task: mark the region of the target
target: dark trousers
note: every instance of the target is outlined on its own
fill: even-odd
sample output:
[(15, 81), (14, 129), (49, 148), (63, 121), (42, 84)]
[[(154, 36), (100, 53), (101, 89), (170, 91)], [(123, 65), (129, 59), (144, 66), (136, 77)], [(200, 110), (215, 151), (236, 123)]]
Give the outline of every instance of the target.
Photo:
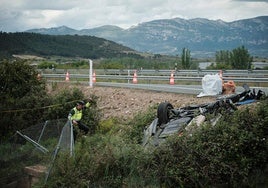
[(77, 128), (78, 128), (84, 132), (84, 134), (87, 134), (89, 131), (89, 127), (80, 121), (76, 122), (78, 123), (78, 125), (74, 125), (73, 130), (74, 140), (75, 142), (78, 133)]

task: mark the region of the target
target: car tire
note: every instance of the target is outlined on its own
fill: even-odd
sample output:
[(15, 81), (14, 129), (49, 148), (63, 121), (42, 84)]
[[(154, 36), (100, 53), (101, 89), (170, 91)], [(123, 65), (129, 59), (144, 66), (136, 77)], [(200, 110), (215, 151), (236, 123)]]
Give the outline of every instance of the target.
[(172, 114), (171, 110), (175, 108), (168, 102), (162, 102), (164, 103), (160, 103), (157, 110), (157, 114), (159, 125), (166, 124), (168, 122), (169, 122), (171, 114)]

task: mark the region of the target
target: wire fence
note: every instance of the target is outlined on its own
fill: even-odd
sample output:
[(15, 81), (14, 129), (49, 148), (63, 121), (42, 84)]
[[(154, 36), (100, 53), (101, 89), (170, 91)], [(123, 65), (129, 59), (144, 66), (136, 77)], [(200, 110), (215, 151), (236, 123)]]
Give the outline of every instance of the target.
[(31, 126), (23, 130), (17, 131), (7, 142), (0, 144), (0, 167), (1, 165), (0, 174), (0, 187), (6, 187), (12, 185), (16, 187), (20, 187), (26, 184), (25, 180), (28, 175), (27, 172), (28, 167), (39, 166), (37, 167), (42, 167), (45, 173), (45, 183), (49, 177), (51, 171), (57, 154), (61, 151), (70, 152), (70, 155), (73, 155), (73, 143), (72, 124), (65, 119), (58, 119), (56, 120), (51, 120)]

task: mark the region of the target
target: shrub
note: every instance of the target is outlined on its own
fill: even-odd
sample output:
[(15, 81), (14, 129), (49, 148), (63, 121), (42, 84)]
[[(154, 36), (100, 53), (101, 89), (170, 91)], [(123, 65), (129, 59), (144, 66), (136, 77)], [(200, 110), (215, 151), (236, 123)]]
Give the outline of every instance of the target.
[(44, 115), (45, 120), (46, 119), (58, 119), (67, 118), (69, 111), (76, 106), (76, 103), (81, 100), (88, 102), (88, 98), (90, 97), (92, 100), (91, 104), (89, 108), (84, 109), (82, 121), (87, 125), (88, 125), (90, 129), (90, 133), (95, 133), (95, 132), (99, 125), (98, 125), (102, 115), (99, 109), (98, 108), (97, 103), (98, 97), (94, 95), (89, 96), (89, 97), (84, 96), (83, 92), (77, 88), (76, 87), (74, 88), (64, 88), (57, 93), (53, 96), (51, 96), (51, 104), (52, 102), (51, 108), (48, 109)]
[(146, 112), (140, 113), (138, 113), (134, 116), (135, 117), (128, 122), (127, 121), (127, 125), (129, 129), (127, 133), (125, 134), (126, 138), (132, 142), (133, 143), (139, 144), (142, 143), (143, 135), (144, 134), (142, 134), (146, 126), (150, 124), (153, 120), (155, 117), (156, 110), (157, 106), (155, 105), (148, 108)]
[(87, 139), (82, 139), (80, 143), (76, 147), (76, 156), (70, 160), (68, 157), (62, 157), (57, 161), (55, 170), (48, 183), (48, 186), (55, 187), (121, 187), (124, 185), (134, 185), (143, 187), (153, 178), (145, 179), (151, 175), (146, 173), (144, 166), (149, 167), (151, 162), (150, 156), (144, 152), (143, 148), (139, 145), (130, 144), (120, 137), (116, 135), (110, 135), (96, 134)]
[(0, 113), (1, 117), (0, 122), (1, 128), (0, 133), (1, 141), (9, 137), (16, 131), (30, 126), (38, 122), (43, 119), (43, 114), (44, 110), (42, 107), (49, 105), (49, 99), (45, 89), (45, 85), (44, 82), (37, 79), (37, 73), (34, 68), (28, 65), (25, 61), (21, 61), (17, 60), (13, 62), (4, 60), (3, 62), (0, 62), (0, 103)]
[(69, 111), (75, 106), (78, 101), (83, 99), (84, 97), (84, 96), (81, 90), (77, 89), (78, 88), (69, 89), (63, 88), (65, 89), (61, 90), (53, 96), (52, 94), (51, 97), (51, 108), (48, 109), (44, 115), (46, 119), (54, 119), (67, 118)]
[(107, 133), (111, 131), (112, 131), (112, 130), (116, 125), (117, 124), (116, 121), (118, 121), (114, 118), (109, 118), (111, 119), (107, 119), (100, 122), (99, 127), (99, 132), (102, 133)]

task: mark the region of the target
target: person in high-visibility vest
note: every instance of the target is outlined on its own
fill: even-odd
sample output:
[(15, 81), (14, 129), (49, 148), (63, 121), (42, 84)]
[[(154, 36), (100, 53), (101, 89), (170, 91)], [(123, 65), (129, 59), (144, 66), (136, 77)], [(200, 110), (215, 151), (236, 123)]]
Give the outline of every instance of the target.
[(88, 133), (89, 129), (89, 127), (83, 123), (81, 121), (83, 113), (83, 109), (86, 108), (87, 108), (91, 105), (89, 104), (91, 103), (87, 102), (86, 105), (84, 101), (79, 101), (74, 108), (71, 109), (68, 115), (68, 119), (71, 121), (74, 126), (73, 132), (74, 136), (74, 140), (76, 140), (77, 131), (76, 129), (77, 127), (81, 130), (86, 134)]

